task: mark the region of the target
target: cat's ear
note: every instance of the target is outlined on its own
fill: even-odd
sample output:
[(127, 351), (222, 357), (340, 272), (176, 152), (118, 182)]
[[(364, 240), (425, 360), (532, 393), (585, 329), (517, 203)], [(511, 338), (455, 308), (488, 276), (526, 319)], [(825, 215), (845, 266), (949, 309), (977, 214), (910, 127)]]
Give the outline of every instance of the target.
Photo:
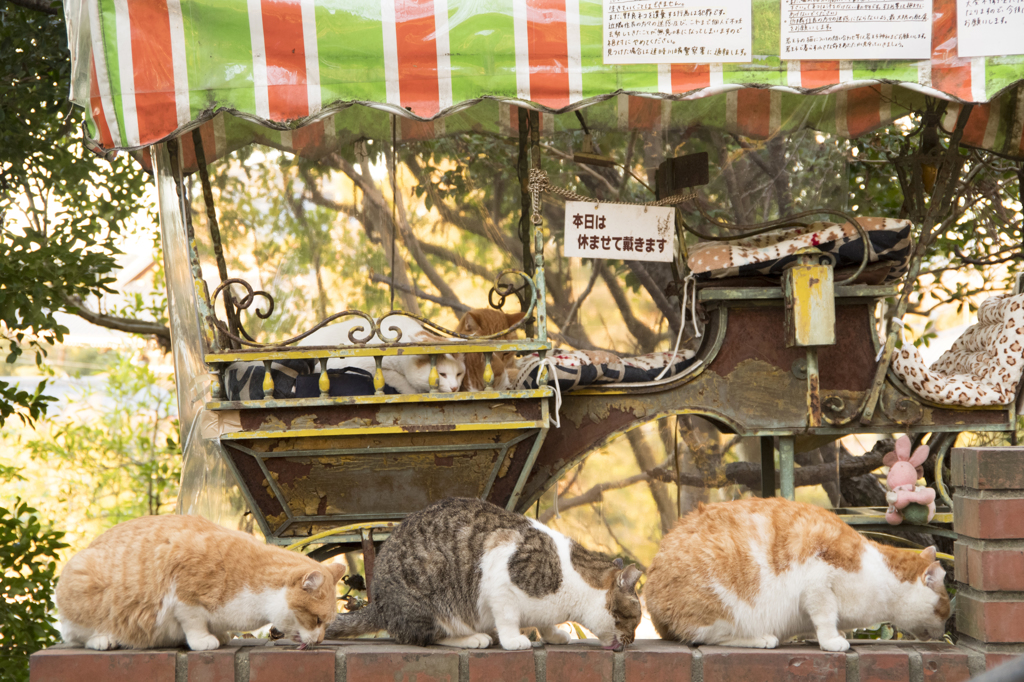
[(523, 319), (526, 313), (521, 311), (516, 313), (504, 313), (507, 325), (510, 327), (516, 324)]
[(479, 320), (478, 320), (474, 311), (470, 309), (463, 317), (460, 321), (459, 325), (461, 332), (467, 335), (474, 335), (480, 333), (482, 330)]
[(302, 589), (308, 592), (313, 592), (318, 590), (323, 584), (325, 579), (323, 573), (318, 570), (313, 570), (302, 577)]
[(613, 560), (613, 564), (620, 570), (624, 570), (624, 563), (622, 558), (617, 557)]
[(624, 592), (630, 593), (634, 592), (636, 583), (642, 573), (632, 563), (624, 569), (616, 579), (616, 583), (620, 590)]
[(335, 583), (342, 579), (347, 574), (347, 567), (345, 564), (337, 563), (332, 563), (328, 564), (324, 564), (325, 568), (327, 569)]
[(936, 560), (936, 550), (935, 546), (929, 546), (924, 549), (920, 553), (922, 557), (928, 561), (932, 562)]
[(924, 574), (924, 579), (925, 585), (940, 593), (944, 592), (944, 585), (945, 571), (941, 566), (940, 562), (934, 561), (926, 570)]

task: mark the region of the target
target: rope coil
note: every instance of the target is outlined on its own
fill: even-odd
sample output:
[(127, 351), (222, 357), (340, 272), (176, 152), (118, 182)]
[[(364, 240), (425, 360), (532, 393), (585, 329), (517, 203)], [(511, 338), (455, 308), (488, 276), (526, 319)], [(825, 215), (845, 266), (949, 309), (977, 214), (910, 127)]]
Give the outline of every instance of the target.
[(672, 206), (696, 198), (699, 194), (695, 191), (685, 194), (674, 195), (660, 200), (640, 204), (636, 202), (598, 199), (581, 195), (573, 191), (558, 187), (551, 184), (545, 171), (538, 169), (531, 169), (529, 173), (529, 188), (532, 199), (532, 209), (531, 222), (536, 225), (540, 225), (543, 221), (541, 214), (541, 205), (540, 198), (541, 192), (546, 192), (560, 196), (567, 200), (595, 203), (599, 205), (603, 203), (612, 204), (653, 206), (661, 207)]

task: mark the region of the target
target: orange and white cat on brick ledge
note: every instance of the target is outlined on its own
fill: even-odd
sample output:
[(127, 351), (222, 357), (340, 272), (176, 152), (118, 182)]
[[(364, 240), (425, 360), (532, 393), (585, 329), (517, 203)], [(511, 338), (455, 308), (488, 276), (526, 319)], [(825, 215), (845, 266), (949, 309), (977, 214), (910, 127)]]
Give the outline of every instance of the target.
[(93, 649), (174, 647), (185, 643), (193, 650), (212, 650), (227, 642), (231, 631), (250, 631), (270, 623), (303, 647), (323, 641), (325, 626), (336, 613), (336, 581), (345, 573), (343, 564), (322, 565), (301, 554), (266, 545), (245, 533), (228, 530), (197, 516), (164, 515), (143, 517), (122, 523), (105, 532), (69, 561), (60, 576), (55, 596), (63, 640)]
[(644, 593), (653, 624), (662, 638), (701, 644), (772, 649), (796, 634), (815, 632), (822, 651), (846, 651), (850, 645), (838, 630), (869, 626), (884, 621), (922, 637), (941, 638), (950, 612), (949, 598), (944, 586), (944, 574), (932, 546), (919, 553), (881, 545), (864, 538), (832, 512), (807, 504), (772, 497), (702, 505), (685, 517), (665, 536), (650, 568)]

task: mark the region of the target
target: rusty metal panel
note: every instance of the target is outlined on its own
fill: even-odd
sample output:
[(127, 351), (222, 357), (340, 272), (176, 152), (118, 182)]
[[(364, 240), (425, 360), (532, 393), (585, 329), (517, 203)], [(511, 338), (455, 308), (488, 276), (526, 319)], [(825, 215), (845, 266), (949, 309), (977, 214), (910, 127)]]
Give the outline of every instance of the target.
[[(750, 307), (730, 307), (728, 313), (728, 333), (719, 353), (708, 360), (710, 368), (722, 375), (729, 375), (738, 363), (746, 359), (758, 359), (789, 372), (794, 364), (804, 359), (806, 355), (804, 348), (786, 348), (784, 329), (783, 310), (781, 299), (774, 306)], [(874, 358), (876, 350), (872, 341), (872, 313), (873, 301), (857, 300), (851, 305), (840, 299), (836, 312), (836, 326), (839, 331), (835, 345), (818, 348), (820, 383), (822, 390), (842, 391), (869, 390), (875, 365)], [(712, 313), (712, 322), (718, 317), (718, 313)]]
[[(820, 404), (811, 406), (822, 422), (808, 423), (807, 349), (786, 347), (782, 322), (783, 302), (780, 297), (770, 306), (751, 306), (749, 301), (723, 301), (710, 308), (709, 330), (725, 328), (724, 341), (715, 353), (697, 355), (707, 364), (704, 371), (660, 389), (645, 387), (642, 392), (564, 394), (560, 429), (550, 429), (517, 507), (525, 510), (567, 470), (608, 440), (640, 424), (675, 414), (700, 414), (718, 423), (722, 429), (746, 435), (795, 435), (801, 450), (849, 433), (933, 432), (975, 430), (1007, 430), (1011, 412), (1005, 408), (971, 409), (942, 408), (909, 398), (893, 385), (899, 383), (890, 376), (881, 402), (882, 408), (866, 428), (857, 421), (870, 385), (875, 364), (871, 300), (841, 300), (836, 312), (840, 327), (836, 345), (817, 348), (820, 371)], [(798, 360), (806, 364), (803, 374), (793, 373)]]
[(496, 430), (475, 432), (399, 434), (263, 439), (227, 443), (227, 449), (238, 473), (258, 508), (252, 511), (264, 517), (274, 536), (305, 536), (321, 528), (358, 520), (398, 519), (447, 496), (486, 497), (496, 478), (505, 478), (520, 443), (533, 443), (539, 431)]

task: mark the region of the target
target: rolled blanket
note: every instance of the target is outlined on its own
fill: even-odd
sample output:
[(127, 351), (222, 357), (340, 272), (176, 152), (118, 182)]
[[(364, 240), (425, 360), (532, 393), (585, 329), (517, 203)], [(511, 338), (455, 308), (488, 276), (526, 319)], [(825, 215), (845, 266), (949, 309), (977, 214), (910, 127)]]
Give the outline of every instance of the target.
[[(597, 384), (632, 383), (654, 381), (673, 357), (671, 352), (659, 352), (625, 358), (603, 351), (568, 350), (556, 351), (547, 357), (554, 362), (560, 390), (566, 391), (583, 386)], [(513, 385), (516, 389), (537, 389), (537, 379), (540, 357), (536, 352), (519, 358), (516, 364), (517, 375)], [(681, 372), (694, 363), (694, 352), (690, 350), (681, 350), (662, 379), (667, 379)]]

